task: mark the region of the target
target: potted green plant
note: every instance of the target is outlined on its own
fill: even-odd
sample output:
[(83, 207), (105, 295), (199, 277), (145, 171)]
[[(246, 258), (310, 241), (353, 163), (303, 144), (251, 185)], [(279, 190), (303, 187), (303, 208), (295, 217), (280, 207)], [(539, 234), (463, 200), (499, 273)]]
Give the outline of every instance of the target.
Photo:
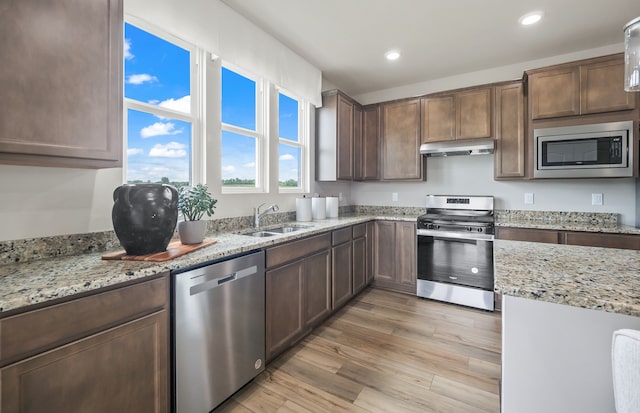
[(203, 242), (206, 231), (206, 221), (201, 220), (204, 215), (211, 216), (214, 214), (214, 209), (217, 202), (208, 191), (207, 185), (197, 184), (196, 186), (190, 187), (186, 186), (179, 189), (178, 196), (178, 208), (185, 220), (178, 223), (178, 233), (182, 244), (197, 244)]

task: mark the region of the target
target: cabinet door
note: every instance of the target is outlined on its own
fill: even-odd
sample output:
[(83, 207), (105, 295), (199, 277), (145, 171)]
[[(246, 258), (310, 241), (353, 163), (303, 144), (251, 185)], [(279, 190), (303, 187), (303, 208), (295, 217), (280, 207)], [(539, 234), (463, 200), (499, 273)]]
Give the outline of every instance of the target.
[(354, 105), (353, 130), (353, 180), (363, 180), (364, 170), (363, 159), (364, 155), (363, 153), (364, 149), (363, 142), (363, 111), (361, 107), (357, 105)]
[(379, 160), (380, 142), (379, 138), (380, 128), (380, 109), (379, 105), (375, 105), (364, 108), (363, 112), (362, 133), (362, 148), (360, 152), (360, 160), (362, 171), (361, 180), (375, 180), (379, 179)]
[(352, 297), (353, 293), (352, 285), (353, 281), (352, 246), (352, 242), (348, 242), (339, 245), (332, 248), (332, 308), (336, 309), (346, 302)]
[(3, 103), (0, 113), (0, 163), (91, 168), (108, 168), (122, 166), (122, 104), (123, 2), (119, 0), (99, 0), (88, 2), (69, 0), (58, 0), (54, 2), (43, 2), (35, 0), (4, 0), (0, 17), (0, 87)]
[(522, 228), (511, 228), (501, 227), (496, 229), (496, 238), (498, 239), (520, 241), (550, 243), (559, 244), (559, 237), (560, 233), (558, 231), (550, 230), (545, 230)]
[(0, 410), (5, 413), (31, 413), (48, 412), (52, 413), (89, 412), (101, 413), (124, 412), (168, 412), (168, 312), (164, 310), (86, 338), (7, 366), (0, 370), (0, 379), (2, 395), (0, 399)]
[(456, 139), (487, 138), (493, 136), (493, 88), (482, 88), (480, 89), (473, 89), (456, 94)]
[(424, 98), (421, 100), (422, 120), (422, 143), (455, 140), (456, 138), (456, 111), (455, 96), (446, 96), (430, 98)]
[(353, 240), (353, 293), (355, 294), (361, 291), (366, 285), (366, 237), (360, 237)]
[(524, 121), (524, 105), (523, 86), (521, 82), (496, 87), (496, 150), (494, 156), (494, 178), (520, 178), (525, 176), (525, 154)]
[(266, 272), (266, 345), (267, 359), (271, 359), (294, 342), (297, 338), (303, 334), (305, 327), (303, 312), (303, 260), (299, 260), (279, 268)]
[(397, 261), (396, 268), (397, 273), (396, 277), (396, 281), (402, 289), (415, 294), (415, 290), (417, 277), (417, 251), (416, 224), (409, 222), (396, 222), (396, 240), (395, 244)]
[(376, 232), (375, 237), (374, 254), (375, 260), (374, 271), (374, 280), (377, 282), (390, 283), (394, 283), (396, 279), (396, 250), (395, 246), (396, 238), (396, 229), (395, 222), (391, 221), (375, 221), (375, 228)]
[(538, 119), (578, 115), (580, 112), (580, 78), (578, 66), (547, 70), (535, 73), (529, 75), (529, 84), (531, 112), (532, 119)]
[(635, 94), (631, 92), (624, 92), (624, 57), (618, 55), (613, 58), (605, 61), (582, 65), (580, 68), (581, 86), (581, 113), (584, 114), (606, 112), (631, 109), (635, 108)]
[(331, 251), (328, 249), (304, 259), (304, 315), (305, 325), (309, 327), (316, 325), (329, 315), (331, 308)]
[(367, 222), (366, 227), (366, 269), (365, 273), (366, 277), (366, 285), (370, 284), (373, 279), (374, 275), (374, 270), (375, 262), (374, 264), (375, 252), (374, 246), (375, 244), (375, 222)]
[(354, 120), (354, 104), (338, 93), (337, 100), (337, 179), (342, 180), (351, 180), (353, 177), (353, 142)]
[(383, 180), (414, 180), (422, 178), (422, 157), (419, 152), (420, 140), (420, 101), (415, 99), (383, 104)]

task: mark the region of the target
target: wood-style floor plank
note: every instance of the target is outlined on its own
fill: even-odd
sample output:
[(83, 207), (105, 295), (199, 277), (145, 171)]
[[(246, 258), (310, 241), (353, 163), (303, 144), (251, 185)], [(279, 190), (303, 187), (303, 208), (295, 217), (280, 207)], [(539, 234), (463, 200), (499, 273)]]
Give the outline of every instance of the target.
[(441, 413), (500, 412), (499, 394), (501, 338), (500, 313), (493, 313), (427, 300), (404, 294), (370, 288), (362, 293), (291, 349), (272, 362), (265, 371), (221, 406), (216, 412), (252, 413), (271, 412), (291, 413), (324, 412), (436, 412)]

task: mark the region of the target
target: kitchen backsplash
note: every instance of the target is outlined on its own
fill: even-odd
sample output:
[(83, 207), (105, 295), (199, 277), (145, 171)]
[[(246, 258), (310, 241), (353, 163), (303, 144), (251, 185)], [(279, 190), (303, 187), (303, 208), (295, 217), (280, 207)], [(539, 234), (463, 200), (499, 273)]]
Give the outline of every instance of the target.
[(496, 223), (538, 222), (543, 223), (562, 223), (567, 224), (572, 223), (587, 224), (595, 226), (608, 227), (615, 227), (619, 225), (619, 214), (615, 213), (576, 212), (552, 211), (513, 210), (512, 210), (494, 210)]

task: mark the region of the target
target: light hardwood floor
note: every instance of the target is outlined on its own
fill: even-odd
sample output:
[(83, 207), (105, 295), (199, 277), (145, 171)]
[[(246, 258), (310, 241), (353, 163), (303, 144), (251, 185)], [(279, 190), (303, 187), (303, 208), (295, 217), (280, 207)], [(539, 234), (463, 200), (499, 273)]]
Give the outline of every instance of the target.
[(501, 330), (500, 313), (491, 313), (432, 301), (378, 289), (368, 288), (308, 336), (269, 365), (263, 373), (214, 412), (421, 412), (499, 412), (499, 383), (501, 368)]

